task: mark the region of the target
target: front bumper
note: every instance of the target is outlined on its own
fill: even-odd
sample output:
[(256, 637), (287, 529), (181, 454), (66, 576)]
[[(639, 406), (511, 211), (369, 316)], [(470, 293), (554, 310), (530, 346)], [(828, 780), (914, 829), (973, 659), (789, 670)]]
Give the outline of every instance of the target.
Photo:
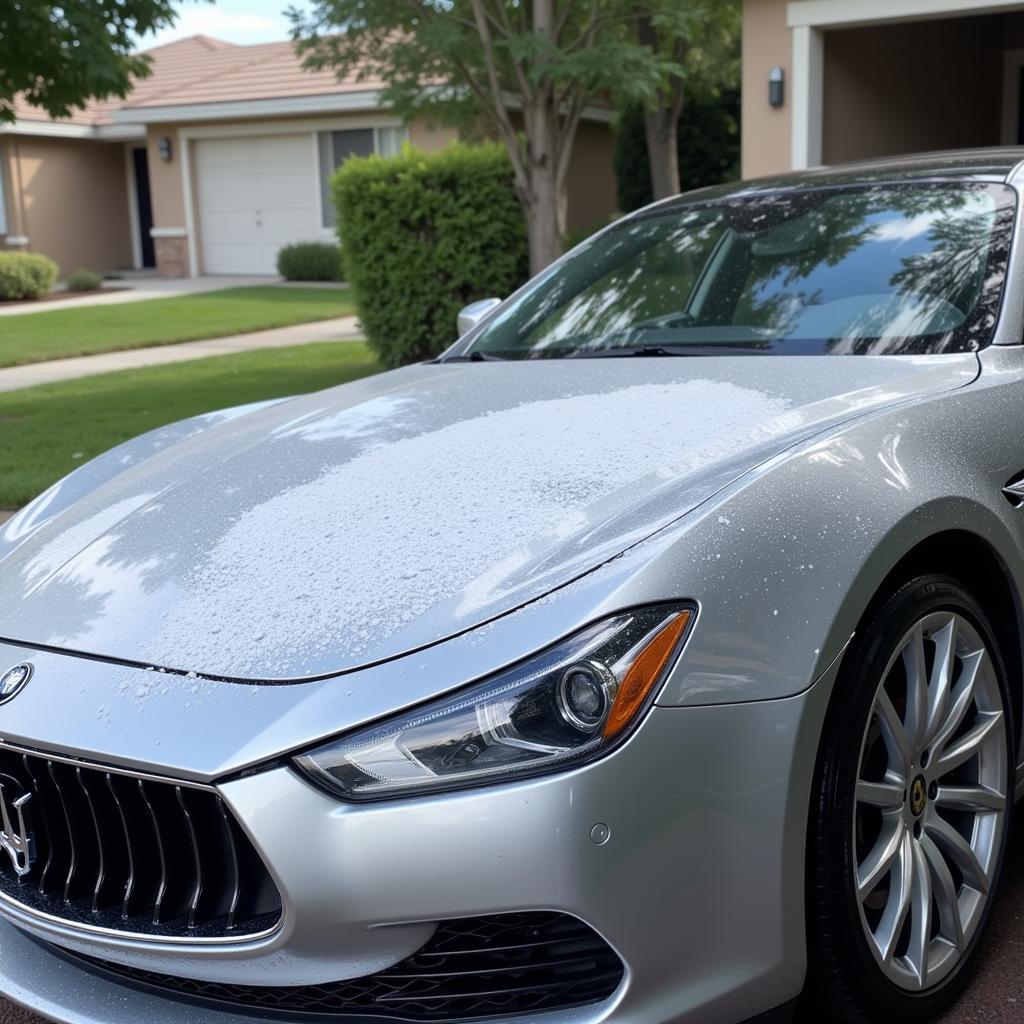
[[(365, 806), (342, 805), (284, 766), (225, 783), (219, 789), (262, 853), (281, 891), (285, 908), (280, 927), (265, 939), (211, 947), (92, 935), (3, 906), (0, 913), (32, 935), (75, 952), (160, 973), (235, 984), (307, 985), (367, 975), (403, 960), (424, 945), (441, 919), (541, 910), (563, 912), (587, 922), (617, 951), (627, 970), (614, 996), (588, 1008), (522, 1016), (523, 1023), (629, 1021), (633, 1024), (736, 1024), (789, 1001), (801, 990), (805, 965), (803, 930), (803, 858), (807, 804), (826, 689), (820, 683), (798, 697), (757, 703), (653, 710), (637, 734), (611, 757), (578, 771), (500, 787)], [(67, 1024), (232, 1023), (253, 1017), (145, 992), (76, 965), (5, 925), (0, 926), (0, 989), (18, 1001)], [(608, 825), (612, 839), (599, 846), (590, 837), (594, 824)]]

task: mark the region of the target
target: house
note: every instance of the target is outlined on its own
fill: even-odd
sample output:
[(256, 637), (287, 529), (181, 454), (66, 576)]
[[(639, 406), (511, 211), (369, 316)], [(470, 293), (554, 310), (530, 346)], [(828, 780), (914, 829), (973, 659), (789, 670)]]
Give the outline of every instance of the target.
[(1024, 3), (1000, 0), (743, 0), (742, 165), (744, 177), (911, 152), (1024, 143)]
[[(333, 238), (335, 226), (328, 185), (331, 173), (349, 154), (394, 153), (407, 141), (426, 151), (441, 148), (457, 138), (456, 131), (421, 118), (405, 126), (381, 101), (382, 83), (304, 70), (289, 42), (242, 46), (196, 35), (149, 50), (153, 71), (124, 99), (92, 103), (68, 119), (57, 121), (23, 102), (16, 105), (16, 122), (0, 127), (0, 249), (38, 251), (55, 258), (64, 274), (81, 266), (100, 271), (153, 267), (166, 276), (274, 273), (278, 248), (289, 242)], [(614, 211), (615, 195), (610, 114), (596, 109), (581, 124), (570, 172), (569, 221), (573, 227), (588, 227)]]

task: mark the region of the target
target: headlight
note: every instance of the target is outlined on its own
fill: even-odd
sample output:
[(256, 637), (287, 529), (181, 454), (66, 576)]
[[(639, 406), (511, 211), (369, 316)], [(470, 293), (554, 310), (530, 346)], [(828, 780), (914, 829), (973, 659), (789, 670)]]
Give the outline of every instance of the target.
[(319, 783), (349, 799), (366, 800), (418, 794), (495, 782), (571, 767), (601, 756), (622, 740), (639, 721), (674, 662), (694, 613), (693, 605), (674, 604), (633, 610), (600, 622), (469, 689), (376, 726), (362, 729), (295, 758), (297, 765)]

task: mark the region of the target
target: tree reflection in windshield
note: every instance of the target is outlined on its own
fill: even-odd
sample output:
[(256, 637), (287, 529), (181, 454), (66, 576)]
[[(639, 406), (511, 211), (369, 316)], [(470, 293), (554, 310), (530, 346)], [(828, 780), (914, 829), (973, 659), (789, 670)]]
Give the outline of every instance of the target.
[(990, 341), (1002, 292), (1012, 221), (1014, 194), (1003, 186), (970, 183), (824, 188), (722, 200), (716, 203), (662, 206), (599, 235), (539, 280), (473, 341), (471, 349), (519, 358), (602, 354), (642, 347), (646, 353), (670, 354), (703, 344), (777, 353), (891, 354), (974, 350)]

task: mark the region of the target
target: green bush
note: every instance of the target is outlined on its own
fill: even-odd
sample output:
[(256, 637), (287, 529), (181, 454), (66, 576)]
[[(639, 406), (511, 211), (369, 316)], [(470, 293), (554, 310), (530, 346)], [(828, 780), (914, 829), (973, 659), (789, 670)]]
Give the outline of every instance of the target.
[(103, 282), (102, 275), (84, 268), (80, 268), (67, 277), (65, 283), (67, 290), (71, 292), (83, 292), (94, 291), (102, 288)]
[(54, 261), (45, 256), (35, 253), (0, 252), (0, 300), (34, 299), (52, 290), (58, 278), (58, 266)]
[(290, 281), (341, 281), (341, 255), (338, 245), (327, 242), (301, 242), (284, 245), (279, 251), (277, 259), (277, 270), (281, 276)]
[(456, 313), (470, 302), (492, 296), (506, 297), (528, 276), (528, 254), (524, 218), (514, 192), (512, 170), (506, 151), (498, 144), (454, 145), (431, 155), (408, 148), (396, 157), (349, 158), (335, 174), (332, 184), (337, 210), (345, 279), (351, 285), (369, 345), (382, 362), (392, 367), (433, 357), (456, 340)]

